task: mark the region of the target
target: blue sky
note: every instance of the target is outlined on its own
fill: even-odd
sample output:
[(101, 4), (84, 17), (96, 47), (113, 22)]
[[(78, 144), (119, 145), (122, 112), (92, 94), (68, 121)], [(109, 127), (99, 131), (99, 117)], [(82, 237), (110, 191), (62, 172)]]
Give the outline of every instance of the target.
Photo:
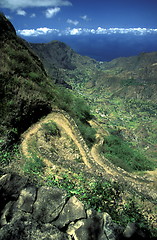
[[(31, 42), (48, 42), (54, 39), (64, 41), (80, 53), (95, 57), (92, 52), (92, 51), (96, 53), (96, 48), (101, 54), (101, 50), (96, 45), (98, 44), (104, 51), (108, 49), (107, 45), (109, 45), (112, 49), (117, 46), (119, 47), (119, 51), (115, 57), (131, 54), (130, 50), (127, 54), (127, 45), (126, 48), (126, 54), (124, 49), (122, 50), (123, 54), (120, 53), (122, 45), (120, 45), (126, 41), (132, 41), (132, 55), (139, 51), (133, 51), (134, 47), (140, 51), (157, 51), (157, 26), (157, 0), (79, 0), (0, 0), (0, 9), (11, 21), (16, 29), (18, 35)], [(95, 42), (92, 48), (91, 40)], [(142, 43), (143, 48), (140, 47)], [(130, 47), (128, 44), (128, 51)], [(147, 47), (151, 44), (150, 48)]]

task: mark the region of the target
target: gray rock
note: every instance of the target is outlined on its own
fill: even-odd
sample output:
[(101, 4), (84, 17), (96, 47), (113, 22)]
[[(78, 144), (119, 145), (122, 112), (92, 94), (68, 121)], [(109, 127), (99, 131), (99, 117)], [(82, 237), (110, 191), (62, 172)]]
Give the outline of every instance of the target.
[(28, 179), (24, 177), (22, 177), (16, 174), (4, 174), (0, 179), (0, 196), (3, 197), (3, 202), (6, 198), (6, 203), (9, 198), (11, 198), (11, 197), (16, 199), (19, 195), (20, 191), (25, 187), (28, 181)]
[(35, 221), (40, 221), (44, 223), (49, 223), (56, 219), (60, 213), (64, 206), (66, 202), (67, 196), (66, 192), (62, 190), (57, 188), (53, 188), (47, 187), (42, 186), (38, 191), (37, 194), (37, 199), (34, 204), (33, 214), (33, 218), (37, 220)]
[(16, 219), (15, 218), (8, 224), (1, 228), (0, 235), (0, 240), (68, 240), (68, 235), (59, 231), (56, 227), (50, 224), (44, 224), (40, 225), (35, 221), (34, 221), (30, 218), (22, 217), (20, 217)]
[(54, 226), (51, 224), (45, 224), (41, 226), (39, 227), (41, 228), (33, 228), (31, 232), (31, 240), (67, 240), (69, 239), (67, 234), (60, 231)]
[(114, 227), (111, 216), (107, 213), (103, 213), (104, 227), (103, 225), (104, 231), (104, 232), (108, 240), (114, 240), (116, 239), (114, 231)]
[(62, 211), (59, 216), (59, 217), (55, 223), (54, 223), (57, 227), (62, 228), (64, 227), (71, 222), (73, 222), (80, 219), (86, 218), (86, 214), (85, 212), (84, 205), (74, 196), (70, 198), (64, 207)]
[[(0, 224), (0, 240), (73, 240), (115, 240), (115, 227), (110, 216), (106, 213), (99, 213), (93, 210), (89, 210), (85, 211), (84, 205), (74, 196), (67, 200), (67, 193), (63, 190), (56, 188), (52, 188), (43, 186), (38, 189), (34, 186), (30, 186), (27, 179), (14, 174), (6, 174), (0, 178), (0, 194), (1, 202), (0, 209), (1, 213)], [(131, 236), (127, 226), (122, 237)]]
[(10, 222), (13, 218), (17, 218), (20, 214), (23, 215), (25, 214), (23, 213), (32, 213), (33, 205), (35, 201), (36, 195), (36, 189), (37, 188), (29, 186), (31, 187), (24, 188), (21, 192), (17, 201), (11, 201), (6, 204), (2, 211), (0, 221), (0, 225), (2, 226)]
[(11, 218), (12, 211), (13, 205), (14, 207), (14, 202), (11, 201), (7, 203), (1, 213), (0, 223), (0, 227), (1, 227), (7, 224)]
[(75, 223), (71, 223), (68, 228), (67, 231), (68, 234), (71, 235), (74, 240), (107, 240), (106, 236), (104, 235), (103, 226), (103, 221), (102, 214), (98, 214), (97, 212), (90, 210), (87, 211), (88, 218), (80, 220)]
[(29, 186), (31, 187), (29, 187), (22, 189), (19, 197), (17, 201), (16, 207), (17, 209), (18, 210), (30, 213), (33, 211), (33, 205), (35, 201), (36, 195), (36, 191), (37, 191), (35, 187)]

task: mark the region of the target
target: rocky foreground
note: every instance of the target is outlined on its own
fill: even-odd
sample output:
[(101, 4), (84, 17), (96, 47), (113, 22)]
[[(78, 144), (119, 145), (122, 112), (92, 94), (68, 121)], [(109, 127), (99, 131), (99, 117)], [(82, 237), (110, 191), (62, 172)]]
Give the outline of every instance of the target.
[(68, 239), (73, 240), (105, 240), (128, 239), (150, 239), (145, 232), (136, 228), (136, 223), (129, 223), (125, 229), (122, 227), (114, 223), (108, 213), (99, 213), (91, 209), (86, 210), (83, 203), (78, 200), (75, 196), (69, 197), (65, 191), (57, 188), (52, 188), (43, 186), (38, 187), (31, 183), (29, 179), (25, 177), (22, 177), (16, 174), (5, 173), (1, 173), (0, 184), (1, 205), (0, 206), (1, 213), (0, 224), (0, 240), (34, 240), (64, 240)]

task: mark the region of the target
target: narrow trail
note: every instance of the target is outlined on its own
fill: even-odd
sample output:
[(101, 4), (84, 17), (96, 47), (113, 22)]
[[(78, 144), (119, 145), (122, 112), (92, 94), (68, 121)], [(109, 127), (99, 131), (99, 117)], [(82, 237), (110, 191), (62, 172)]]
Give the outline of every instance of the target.
[[(78, 136), (78, 131), (77, 126), (74, 126), (74, 121), (72, 122), (65, 112), (57, 110), (53, 110), (53, 112), (43, 119), (42, 119), (31, 127), (24, 133), (22, 137), (21, 148), (23, 155), (27, 157), (32, 157), (29, 151), (28, 144), (31, 138), (36, 135), (41, 128), (43, 123), (46, 123), (50, 121), (54, 121), (59, 127), (63, 129), (66, 133), (73, 141), (79, 150), (81, 156), (84, 163), (89, 169), (91, 171), (95, 172), (99, 169), (102, 175), (106, 177), (111, 180), (117, 181), (124, 184), (134, 191), (144, 195), (150, 199), (157, 200), (157, 192), (154, 186), (154, 182), (152, 179), (136, 176), (138, 175), (128, 173), (122, 169), (115, 166), (105, 158), (99, 154), (99, 148), (103, 143), (103, 133), (98, 129), (96, 137), (96, 142), (90, 152), (86, 144), (80, 141), (80, 136)], [(42, 158), (46, 166), (52, 167), (54, 166), (53, 162), (46, 158)], [(96, 122), (90, 121), (91, 126), (96, 127)], [(155, 170), (153, 174), (157, 174), (157, 170)], [(151, 174), (152, 176), (152, 171)]]

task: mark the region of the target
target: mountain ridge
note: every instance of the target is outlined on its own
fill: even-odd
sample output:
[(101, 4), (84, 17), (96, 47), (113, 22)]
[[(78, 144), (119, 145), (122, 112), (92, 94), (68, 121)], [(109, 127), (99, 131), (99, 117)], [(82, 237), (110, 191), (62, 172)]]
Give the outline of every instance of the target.
[[(116, 58), (109, 62), (100, 62), (95, 60), (88, 57), (82, 56), (73, 51), (70, 47), (58, 41), (53, 41), (46, 44), (31, 44), (32, 49), (36, 52), (43, 62), (45, 67), (50, 75), (55, 74), (52, 71), (52, 67), (59, 67), (60, 70), (57, 76), (61, 75), (61, 78), (66, 78), (65, 81), (70, 83), (71, 75), (75, 75), (80, 74), (80, 78), (75, 79), (73, 83), (76, 79), (76, 83), (80, 82), (85, 81), (87, 85), (97, 85), (97, 89), (100, 85), (105, 87), (111, 87), (114, 93), (114, 85), (117, 91), (116, 84), (118, 84), (120, 88), (121, 85), (130, 86), (134, 87), (135, 92), (140, 84), (143, 88), (143, 95), (148, 94), (147, 98), (153, 98), (153, 100), (157, 101), (156, 97), (157, 85), (156, 81), (157, 65), (157, 52), (147, 53), (142, 53), (137, 56), (129, 57)], [(147, 93), (145, 90), (147, 84), (151, 84), (151, 94)], [(142, 91), (140, 87), (138, 94), (141, 92), (141, 98), (142, 96)], [(61, 56), (56, 58), (60, 52)], [(51, 52), (47, 52), (50, 48)], [(89, 70), (87, 73), (87, 68)]]

